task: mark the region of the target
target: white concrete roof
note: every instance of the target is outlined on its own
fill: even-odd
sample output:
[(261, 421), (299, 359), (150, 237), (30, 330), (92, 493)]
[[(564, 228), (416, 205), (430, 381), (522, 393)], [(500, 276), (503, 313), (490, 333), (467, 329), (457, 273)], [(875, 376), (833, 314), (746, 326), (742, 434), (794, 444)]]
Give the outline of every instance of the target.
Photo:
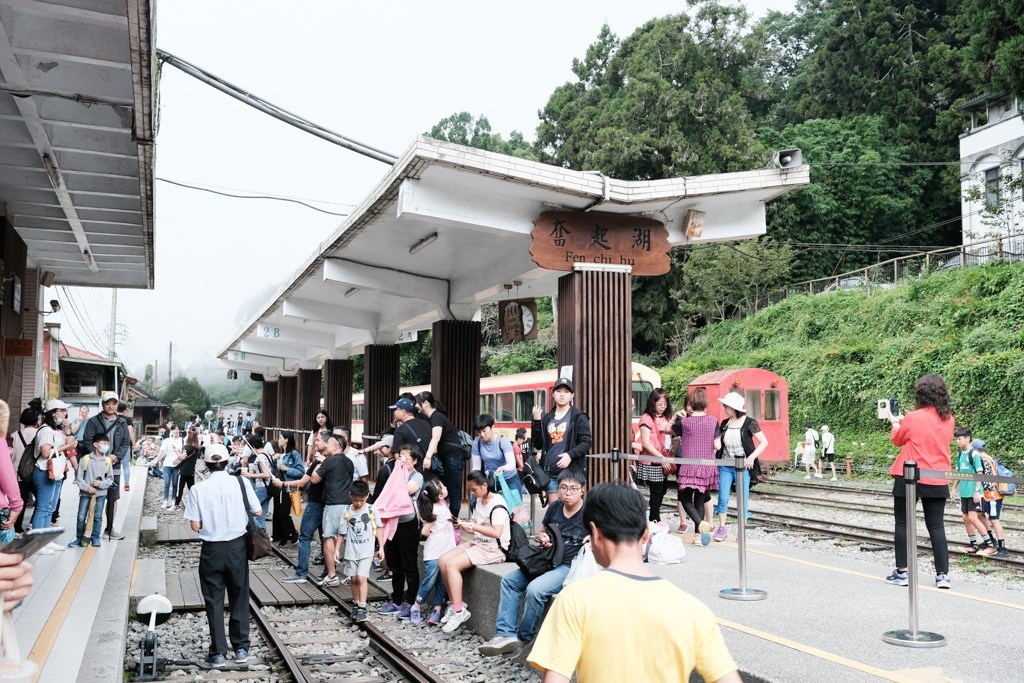
[[(360, 353), (367, 343), (393, 344), (401, 332), (426, 329), (438, 319), (471, 319), (481, 306), (507, 297), (504, 285), (518, 279), (523, 284), (512, 294), (524, 297), (555, 295), (560, 271), (544, 270), (532, 262), (529, 250), (534, 219), (547, 209), (585, 209), (649, 216), (666, 224), (671, 245), (751, 238), (765, 233), (765, 202), (809, 182), (809, 166), (647, 181), (623, 181), (419, 137), (369, 195), (218, 355), (228, 366), (271, 376), (317, 366), (326, 358), (341, 358)], [(681, 224), (689, 208), (706, 212), (702, 239), (688, 239)], [(412, 255), (411, 247), (436, 232), (437, 238)]]
[(152, 25), (154, 8), (151, 0), (0, 0), (0, 203), (6, 204), (6, 214), (28, 246), (29, 261), (40, 269), (55, 273), (57, 284), (151, 289), (154, 278), (153, 247), (153, 143), (155, 128)]

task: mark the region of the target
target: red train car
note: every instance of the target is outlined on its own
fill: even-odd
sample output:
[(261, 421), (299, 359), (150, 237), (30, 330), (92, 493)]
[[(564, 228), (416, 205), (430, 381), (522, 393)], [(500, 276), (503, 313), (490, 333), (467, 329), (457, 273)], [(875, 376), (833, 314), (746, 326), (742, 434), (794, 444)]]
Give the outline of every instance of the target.
[(709, 402), (707, 413), (721, 420), (725, 417), (722, 405), (717, 401), (731, 391), (737, 391), (745, 397), (748, 415), (757, 420), (768, 441), (768, 448), (760, 457), (761, 463), (788, 463), (791, 457), (789, 441), (788, 384), (781, 376), (767, 370), (752, 368), (717, 371), (699, 376), (689, 384), (689, 389), (702, 387), (707, 391)]

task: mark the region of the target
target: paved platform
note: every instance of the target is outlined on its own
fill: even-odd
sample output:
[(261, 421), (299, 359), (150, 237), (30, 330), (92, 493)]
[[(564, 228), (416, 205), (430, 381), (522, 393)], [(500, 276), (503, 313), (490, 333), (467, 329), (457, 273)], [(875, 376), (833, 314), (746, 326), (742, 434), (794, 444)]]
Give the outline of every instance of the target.
[[(129, 591), (138, 544), (139, 526), (142, 514), (143, 487), (137, 486), (130, 492), (122, 491), (114, 526), (125, 534), (125, 540), (108, 542), (105, 538), (100, 548), (66, 549), (51, 555), (38, 555), (32, 558), (35, 585), (20, 607), (13, 612), (16, 633), (22, 653), (41, 667), (38, 683), (105, 682), (122, 680), (124, 651), (129, 605)], [(61, 523), (66, 529), (57, 542), (65, 545), (74, 538), (78, 496), (77, 488), (65, 481), (61, 494)], [(132, 467), (132, 482), (146, 481), (145, 467)]]

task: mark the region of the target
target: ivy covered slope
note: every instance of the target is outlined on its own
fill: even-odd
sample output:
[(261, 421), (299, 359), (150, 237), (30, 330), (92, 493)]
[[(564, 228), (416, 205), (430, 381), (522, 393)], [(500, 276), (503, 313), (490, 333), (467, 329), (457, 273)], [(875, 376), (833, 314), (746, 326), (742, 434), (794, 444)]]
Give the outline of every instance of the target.
[(995, 264), (932, 274), (885, 289), (840, 291), (821, 295), (792, 297), (743, 320), (713, 324), (676, 362), (661, 370), (663, 383), (673, 396), (682, 396), (688, 383), (704, 371), (758, 366), (776, 372), (789, 382), (791, 432), (794, 441), (805, 420), (829, 425), (837, 435), (838, 454), (853, 453), (858, 464), (887, 465), (896, 450), (888, 440), (887, 423), (876, 418), (876, 398), (898, 397), (905, 412), (913, 407), (913, 384), (922, 374), (940, 373), (950, 385), (956, 424), (971, 427), (976, 438), (985, 439), (991, 452), (1016, 472), (1024, 471), (1024, 422), (1021, 418), (1021, 397), (1024, 381), (1024, 264)]

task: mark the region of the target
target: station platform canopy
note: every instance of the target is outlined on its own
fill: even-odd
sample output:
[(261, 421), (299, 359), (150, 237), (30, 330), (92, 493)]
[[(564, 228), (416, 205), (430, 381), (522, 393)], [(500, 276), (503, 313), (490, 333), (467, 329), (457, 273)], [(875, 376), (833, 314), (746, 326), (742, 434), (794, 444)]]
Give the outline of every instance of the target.
[[(518, 282), (510, 295), (521, 298), (556, 295), (558, 278), (566, 272), (538, 267), (531, 257), (531, 231), (542, 212), (553, 210), (602, 212), (652, 218), (665, 224), (670, 246), (752, 238), (765, 234), (765, 202), (810, 182), (808, 165), (649, 181), (624, 181), (591, 172), (580, 172), (422, 137), (417, 139), (368, 196), (218, 355), (226, 366), (272, 377), (318, 367), (326, 358), (349, 358), (370, 344), (394, 344), (410, 332), (427, 329), (438, 320), (472, 320), (484, 305), (510, 297), (508, 286)], [(687, 237), (685, 223), (691, 209), (703, 213), (703, 229), (699, 238)]]
[(153, 218), (153, 142), (156, 130), (152, 0), (0, 0), (0, 209), (26, 243), (30, 263), (48, 275), (48, 284), (135, 288), (152, 288), (154, 279)]

